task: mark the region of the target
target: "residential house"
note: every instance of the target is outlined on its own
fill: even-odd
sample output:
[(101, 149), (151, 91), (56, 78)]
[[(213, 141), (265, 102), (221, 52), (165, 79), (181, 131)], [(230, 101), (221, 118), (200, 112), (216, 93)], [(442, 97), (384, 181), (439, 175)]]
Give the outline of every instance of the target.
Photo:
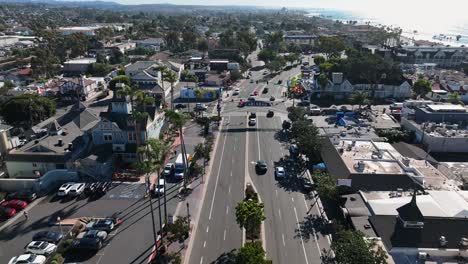
[(62, 70), (62, 71), (65, 75), (72, 76), (78, 76), (87, 72), (91, 64), (96, 63), (96, 59), (94, 58), (80, 58), (78, 59), (69, 60), (65, 62), (64, 61), (64, 66)]
[(60, 81), (63, 82), (59, 85), (59, 89), (61, 98), (61, 100), (66, 101), (76, 101), (78, 97), (80, 101), (85, 101), (96, 96), (99, 89), (99, 84), (97, 81), (89, 79), (82, 77), (78, 78), (65, 78)]
[(24, 68), (16, 70), (9, 72), (5, 79), (10, 81), (17, 85), (26, 85), (30, 83), (33, 79), (32, 74), (32, 69), (29, 67), (25, 67), (27, 68)]
[(87, 131), (99, 121), (98, 117), (80, 102), (79, 102), (63, 115), (57, 118), (51, 118), (33, 127), (33, 131), (35, 131), (34, 138), (18, 149), (13, 149), (6, 155), (5, 160), (7, 170), (10, 177), (15, 178), (36, 178), (43, 175), (50, 170), (71, 168), (75, 167), (74, 161), (90, 149), (91, 136)]
[(164, 39), (162, 38), (149, 38), (147, 39), (141, 40), (137, 40), (136, 43), (137, 47), (142, 47), (149, 48), (157, 52), (160, 52), (162, 47), (164, 44)]
[(61, 27), (57, 29), (58, 32), (64, 36), (79, 33), (83, 34), (87, 36), (95, 36), (96, 34), (96, 30), (97, 30), (103, 27), (101, 26), (77, 26), (73, 27)]
[(127, 41), (125, 42), (117, 43), (113, 43), (109, 45), (106, 46), (107, 49), (116, 50), (120, 51), (121, 53), (125, 53), (125, 52), (136, 48), (137, 44), (134, 42)]
[(397, 56), (399, 60), (406, 64), (415, 64), (434, 63), (440, 67), (448, 67), (448, 68), (460, 66), (463, 62), (468, 60), (468, 47), (446, 47), (436, 46), (418, 47), (403, 47), (397, 51)]
[(301, 46), (315, 46), (317, 38), (317, 37), (313, 35), (285, 35), (283, 38), (286, 44), (288, 45), (295, 44)]

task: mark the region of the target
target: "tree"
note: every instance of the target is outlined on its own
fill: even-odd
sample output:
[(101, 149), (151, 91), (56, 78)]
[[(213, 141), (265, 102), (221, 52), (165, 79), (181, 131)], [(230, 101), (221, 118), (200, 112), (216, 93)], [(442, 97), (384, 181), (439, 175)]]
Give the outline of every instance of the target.
[(208, 41), (205, 39), (204, 38), (200, 38), (197, 43), (197, 49), (202, 52), (204, 53), (208, 52), (209, 47), (208, 45)]
[(23, 94), (12, 98), (5, 102), (0, 108), (0, 113), (4, 120), (9, 124), (15, 126), (20, 126), (29, 128), (38, 123), (50, 117), (55, 114), (56, 108), (55, 102), (45, 97), (40, 96), (36, 94)]
[(299, 120), (292, 123), (291, 132), (291, 136), (296, 142), (300, 153), (304, 154), (308, 159), (309, 163), (318, 163), (321, 159), (320, 153), (321, 145), (321, 141), (319, 135), (318, 129), (311, 121), (307, 120)]
[(277, 56), (274, 60), (266, 64), (266, 68), (273, 72), (280, 71), (285, 65), (285, 60), (283, 57), (279, 56)]
[(171, 88), (170, 92), (171, 96), (171, 109), (174, 109), (174, 83), (177, 82), (178, 78), (176, 74), (176, 73), (171, 70), (167, 70), (165, 73), (165, 78), (163, 78), (171, 84)]
[(182, 43), (185, 50), (190, 49), (195, 47), (197, 41), (197, 37), (193, 32), (189, 31), (186, 31), (182, 33)]
[(180, 47), (180, 37), (179, 32), (173, 31), (169, 31), (171, 32), (166, 33), (164, 37), (166, 45), (171, 51), (178, 51)]
[(327, 58), (336, 57), (338, 57), (340, 53), (341, 52), (345, 49), (345, 45), (343, 40), (339, 37), (333, 36), (329, 37), (323, 36), (319, 38), (319, 49), (325, 54)]
[[(202, 127), (204, 132), (204, 136), (207, 136), (209, 132), (209, 128), (212, 121), (211, 118), (207, 117), (200, 117), (196, 119), (197, 124), (198, 124)], [(199, 91), (199, 89), (195, 90), (198, 91)]]
[(240, 227), (246, 229), (247, 236), (250, 236), (253, 243), (255, 235), (260, 231), (260, 226), (262, 221), (266, 219), (264, 212), (264, 205), (255, 200), (248, 200), (244, 201), (240, 201), (236, 207), (236, 220)]
[(284, 120), (282, 124), (282, 129), (285, 130), (289, 130), (291, 127), (291, 123), (289, 121), (285, 120)]
[(238, 70), (232, 70), (230, 74), (230, 77), (231, 81), (235, 82), (236, 81), (242, 78), (242, 75), (240, 71)]
[(333, 63), (329, 62), (325, 62), (319, 65), (320, 69), (321, 69), (326, 73), (330, 73), (335, 65)]
[[(172, 126), (178, 130), (181, 144), (181, 153), (183, 157), (184, 169), (186, 168), (188, 163), (186, 155), (185, 144), (183, 134), (183, 127), (187, 119), (185, 115), (181, 113), (177, 112), (173, 110), (167, 109), (165, 112), (165, 116), (172, 125)], [(187, 187), (187, 174), (185, 170), (184, 171), (184, 189), (188, 188)]]
[(123, 62), (124, 62), (124, 55), (121, 51), (117, 49), (113, 49), (111, 52), (111, 55), (109, 60), (110, 64), (119, 64)]
[(8, 91), (9, 90), (15, 87), (15, 85), (9, 80), (5, 80), (5, 81), (2, 87), (0, 87), (0, 95), (6, 94)]
[(449, 102), (453, 104), (461, 104), (462, 102), (461, 103), (461, 98), (458, 92), (451, 92), (453, 93), (449, 93), (447, 97), (447, 102)]
[(279, 50), (283, 43), (284, 45), (283, 38), (283, 33), (280, 31), (276, 32), (274, 32), (266, 36), (265, 42), (266, 46), (274, 51), (278, 52)]
[(177, 241), (181, 243), (187, 239), (189, 235), (190, 227), (190, 221), (188, 217), (179, 217), (173, 222), (175, 223), (168, 224), (166, 225), (165, 230), (166, 231), (171, 234), (171, 235), (166, 238), (172, 243)]
[(328, 84), (328, 80), (329, 82), (327, 75), (324, 73), (320, 73), (318, 77), (317, 78), (317, 82), (320, 87), (320, 88), (325, 89)]
[(335, 259), (338, 264), (359, 264), (363, 263), (374, 264), (383, 264), (387, 263), (387, 255), (383, 249), (379, 246), (374, 243), (365, 240), (363, 233), (359, 231), (345, 230), (338, 230), (336, 237), (332, 243), (332, 249), (334, 250), (336, 258)]
[(89, 66), (87, 73), (88, 74), (92, 76), (101, 77), (105, 76), (111, 71), (111, 67), (108, 65), (104, 63), (94, 63)]
[(325, 57), (321, 56), (315, 56), (314, 59), (313, 58), (315, 64), (318, 65), (319, 65), (326, 62), (326, 61)]
[(292, 121), (293, 123), (300, 120), (305, 120), (305, 116), (307, 113), (304, 107), (290, 107), (286, 110), (288, 110), (288, 119)]
[(258, 60), (265, 61), (263, 62), (267, 63), (273, 60), (277, 57), (277, 53), (272, 50), (268, 49), (263, 49), (257, 54)]
[(336, 186), (335, 181), (329, 173), (323, 172), (315, 171), (312, 176), (315, 182), (316, 182), (317, 188), (316, 190), (319, 196), (323, 199), (333, 200), (337, 200), (338, 198), (338, 194)]
[(431, 85), (429, 81), (424, 79), (419, 79), (414, 83), (413, 88), (413, 92), (417, 95), (423, 97), (428, 93), (431, 91)]
[(257, 241), (255, 242), (249, 242), (245, 243), (243, 247), (240, 248), (236, 254), (236, 259), (235, 263), (238, 264), (266, 264), (270, 262), (265, 259), (265, 254), (266, 254), (262, 246), (261, 242)]
[(357, 104), (359, 107), (360, 110), (361, 108), (361, 106), (369, 102), (368, 98), (368, 94), (365, 92), (355, 91), (357, 92), (352, 93), (350, 98), (350, 102), (353, 104)]

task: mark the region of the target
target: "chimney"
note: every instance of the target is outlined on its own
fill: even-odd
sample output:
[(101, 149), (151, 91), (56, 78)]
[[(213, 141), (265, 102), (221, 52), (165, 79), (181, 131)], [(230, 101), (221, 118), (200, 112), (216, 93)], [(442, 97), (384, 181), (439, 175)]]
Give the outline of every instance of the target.
[(69, 151), (73, 150), (73, 143), (68, 143), (68, 149)]
[(60, 139), (58, 139), (57, 145), (59, 146), (63, 146), (63, 141), (60, 137)]

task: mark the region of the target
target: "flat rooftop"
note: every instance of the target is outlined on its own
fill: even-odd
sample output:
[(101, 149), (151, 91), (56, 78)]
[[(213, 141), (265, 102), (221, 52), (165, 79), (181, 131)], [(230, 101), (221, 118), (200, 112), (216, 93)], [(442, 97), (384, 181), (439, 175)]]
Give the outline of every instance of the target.
[(433, 112), (466, 112), (466, 108), (465, 107), (461, 105), (447, 104), (429, 104), (425, 107), (429, 110)]
[(66, 64), (89, 64), (97, 62), (95, 58), (82, 58), (80, 59), (75, 59), (69, 60), (63, 63)]

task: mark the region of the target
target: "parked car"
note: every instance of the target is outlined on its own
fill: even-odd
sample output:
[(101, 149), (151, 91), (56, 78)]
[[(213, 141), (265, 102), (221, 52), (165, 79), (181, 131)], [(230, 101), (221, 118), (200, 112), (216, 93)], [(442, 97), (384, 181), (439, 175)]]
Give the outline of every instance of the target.
[(291, 144), (289, 147), (289, 152), (291, 156), (297, 156), (298, 153), (299, 155), (299, 150), (297, 145), (295, 144)]
[(258, 91), (254, 91), (253, 94), (253, 96), (258, 96)]
[(310, 115), (319, 115), (321, 114), (321, 110), (320, 107), (316, 106), (318, 105), (311, 104), (309, 107), (310, 111)]
[(58, 191), (57, 196), (64, 197), (62, 196), (67, 196), (69, 192), (75, 183), (71, 182), (67, 183), (66, 183), (61, 186)]
[(78, 196), (82, 194), (85, 188), (85, 183), (76, 183), (70, 188), (69, 193), (70, 196)]
[(106, 231), (100, 230), (89, 230), (87, 231), (82, 233), (78, 235), (78, 238), (98, 238), (102, 242), (106, 240), (108, 235)]
[(316, 186), (315, 183), (311, 182), (312, 181), (307, 178), (303, 178), (303, 184), (302, 188), (304, 193), (308, 193), (314, 190)]
[(249, 96), (248, 99), (248, 101), (255, 101), (256, 100), (255, 96)]
[(46, 259), (46, 257), (41, 255), (29, 254), (25, 254), (11, 258), (8, 264), (41, 264), (45, 263)]
[(110, 232), (114, 229), (115, 225), (113, 220), (111, 219), (102, 219), (88, 223), (86, 227), (89, 229), (100, 230), (101, 230), (105, 231), (109, 233)]
[(8, 200), (10, 201), (5, 201), (0, 204), (0, 207), (6, 207), (15, 209), (17, 211), (22, 210), (27, 206), (27, 202), (20, 200)]
[(252, 79), (251, 78), (250, 83), (254, 83), (254, 80)]
[(282, 84), (282, 80), (280, 80), (282, 79), (278, 80), (278, 84)]
[(85, 186), (84, 193), (84, 194), (88, 196), (93, 195), (96, 191), (99, 184), (100, 183), (95, 182), (93, 183), (89, 183)]
[(256, 119), (254, 118), (250, 118), (249, 120), (249, 124), (248, 122), (249, 126), (255, 126), (256, 124)]
[(205, 111), (207, 110), (207, 106), (204, 104), (200, 103), (196, 103), (195, 108), (194, 106), (194, 111)]
[(176, 104), (175, 107), (175, 109), (181, 109), (186, 108), (186, 105), (184, 104), (178, 103), (180, 104)]
[(163, 179), (159, 179), (158, 181), (158, 185), (157, 183), (154, 190), (155, 195), (159, 196), (160, 195), (164, 194), (165, 190), (164, 185), (165, 187), (165, 180)]
[(266, 115), (268, 117), (273, 117), (274, 115), (274, 111), (270, 110), (269, 109)]
[(286, 175), (285, 171), (283, 167), (278, 166), (278, 167), (275, 168), (275, 176), (278, 178), (284, 178)]
[(273, 96), (271, 96), (270, 99), (270, 101), (275, 101), (277, 99)]
[(171, 177), (173, 176), (175, 167), (173, 163), (167, 163), (164, 168), (163, 171), (163, 175), (166, 177)]
[(82, 239), (77, 239), (72, 242), (71, 247), (74, 250), (98, 250), (102, 247), (102, 243), (100, 239), (98, 238), (80, 238)]
[(268, 93), (269, 89), (268, 87), (265, 87), (262, 92), (264, 94)]
[(245, 106), (245, 102), (241, 100), (240, 100), (238, 104), (238, 107), (244, 107)]
[(258, 160), (255, 166), (255, 168), (257, 173), (265, 173), (267, 170), (267, 162), (262, 160)]
[(43, 255), (47, 256), (53, 253), (57, 248), (57, 246), (55, 244), (43, 241), (33, 241), (29, 243), (25, 248), (26, 253), (36, 254)]
[(21, 200), (25, 201), (30, 202), (34, 201), (37, 197), (36, 193), (31, 191), (25, 190), (21, 190), (7, 195), (6, 200)]
[(232, 94), (234, 96), (239, 95), (240, 92), (239, 89), (235, 89)]
[(60, 232), (52, 231), (40, 231), (33, 236), (32, 240), (35, 241), (44, 241), (49, 242), (54, 244), (58, 244), (58, 243), (63, 237), (63, 236)]
[(12, 208), (6, 207), (0, 207), (0, 217), (5, 218), (9, 218), (15, 215), (16, 214), (16, 210)]
[(249, 116), (249, 120), (251, 118), (256, 118), (256, 113), (254, 112), (250, 112)]

